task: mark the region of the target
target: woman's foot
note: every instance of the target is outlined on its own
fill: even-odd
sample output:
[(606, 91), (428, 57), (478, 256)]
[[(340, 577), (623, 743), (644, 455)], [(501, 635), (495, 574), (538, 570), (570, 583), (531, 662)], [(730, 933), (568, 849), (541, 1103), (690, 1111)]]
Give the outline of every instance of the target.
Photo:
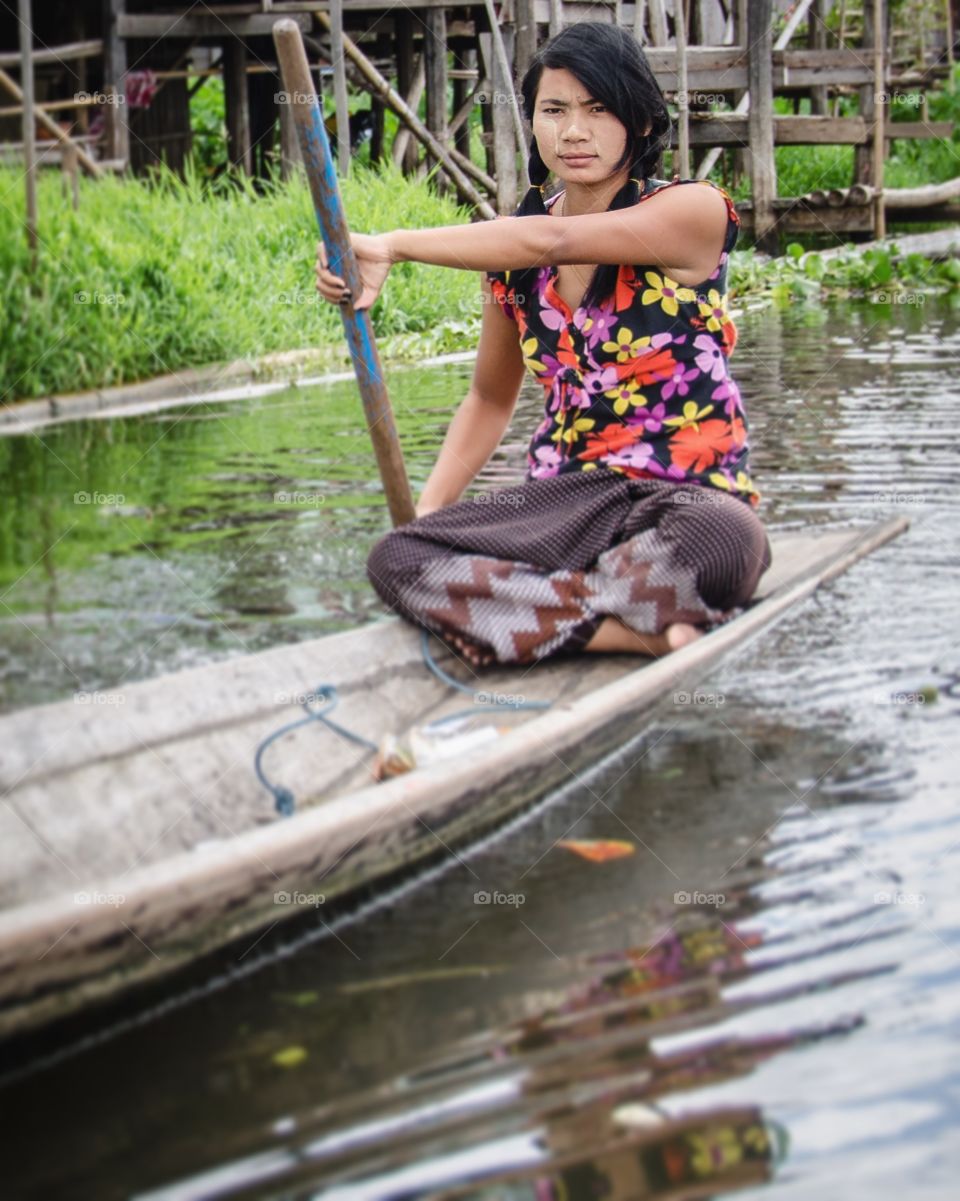
[(639, 634), (614, 617), (605, 617), (584, 649), (589, 652), (624, 653), (637, 653), (653, 657), (662, 657), (704, 636), (702, 631), (687, 623), (674, 623), (658, 634)]
[(494, 656), (488, 652), (481, 651), (473, 644), (455, 632), (444, 632), (441, 636), (446, 642), (455, 648), (458, 654), (473, 666), (478, 668), (487, 666), (494, 661)]

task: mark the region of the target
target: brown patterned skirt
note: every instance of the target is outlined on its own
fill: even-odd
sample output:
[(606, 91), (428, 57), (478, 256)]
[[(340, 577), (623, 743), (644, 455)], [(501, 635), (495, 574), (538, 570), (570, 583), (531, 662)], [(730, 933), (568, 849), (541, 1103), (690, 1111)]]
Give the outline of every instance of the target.
[(398, 614), (447, 638), (457, 634), (484, 662), (529, 663), (559, 653), (581, 651), (606, 616), (614, 616), (640, 634), (657, 634), (676, 621), (707, 627), (727, 619), (749, 599), (770, 562), (770, 547), (762, 524), (748, 503), (715, 488), (630, 478), (600, 469), (533, 480), (457, 502), (391, 531), (375, 545), (366, 564), (370, 581), (385, 603)]

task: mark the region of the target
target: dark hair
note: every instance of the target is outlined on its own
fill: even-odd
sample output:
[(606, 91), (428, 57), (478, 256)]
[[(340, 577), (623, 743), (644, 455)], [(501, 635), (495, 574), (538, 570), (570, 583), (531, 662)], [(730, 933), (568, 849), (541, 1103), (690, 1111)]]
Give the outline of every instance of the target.
[[(626, 128), (626, 145), (615, 171), (629, 164), (629, 178), (607, 206), (612, 210), (631, 206), (638, 201), (641, 193), (636, 180), (650, 180), (662, 170), (663, 151), (669, 143), (671, 123), (663, 93), (636, 38), (618, 25), (590, 21), (571, 24), (537, 51), (521, 83), (524, 116), (532, 123), (537, 92), (544, 68), (569, 70), (587, 90), (590, 97), (604, 104)], [(514, 216), (546, 214), (542, 190), (549, 173), (533, 137), (527, 167), (530, 186)], [(613, 292), (619, 271), (616, 264), (600, 264), (594, 272), (583, 298), (583, 305), (597, 304)], [(510, 272), (510, 283), (519, 294), (532, 295), (539, 267)]]

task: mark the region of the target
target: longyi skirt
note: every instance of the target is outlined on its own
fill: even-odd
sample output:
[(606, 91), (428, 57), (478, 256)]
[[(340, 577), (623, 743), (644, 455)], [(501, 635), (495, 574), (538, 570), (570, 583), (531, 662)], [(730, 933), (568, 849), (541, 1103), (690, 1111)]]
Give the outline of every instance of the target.
[(763, 525), (748, 503), (716, 488), (627, 477), (604, 469), (530, 480), (455, 503), (391, 531), (374, 546), (367, 563), (369, 579), (389, 609), (448, 638), (457, 634), (482, 662), (527, 664), (561, 652), (581, 651), (606, 616), (614, 616), (641, 634), (656, 634), (678, 621), (705, 628), (728, 619), (750, 598), (770, 561), (770, 547)]

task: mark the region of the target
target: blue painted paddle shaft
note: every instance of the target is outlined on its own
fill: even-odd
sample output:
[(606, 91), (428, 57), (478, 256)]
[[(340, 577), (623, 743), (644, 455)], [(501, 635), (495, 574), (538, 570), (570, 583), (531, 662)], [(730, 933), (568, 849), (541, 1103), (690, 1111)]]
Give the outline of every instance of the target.
[[(344, 279), (353, 299), (361, 297), (362, 285), (342, 205), (336, 171), (298, 24), (288, 18), (275, 22), (273, 32), (286, 95), (293, 116), (322, 240), (325, 245), (330, 269)], [(349, 302), (340, 306), (345, 332), (393, 524), (402, 525), (414, 519), (415, 512), (399, 440), (377, 350), (369, 310), (357, 312)], [(340, 136), (348, 137), (348, 131), (341, 131)]]

